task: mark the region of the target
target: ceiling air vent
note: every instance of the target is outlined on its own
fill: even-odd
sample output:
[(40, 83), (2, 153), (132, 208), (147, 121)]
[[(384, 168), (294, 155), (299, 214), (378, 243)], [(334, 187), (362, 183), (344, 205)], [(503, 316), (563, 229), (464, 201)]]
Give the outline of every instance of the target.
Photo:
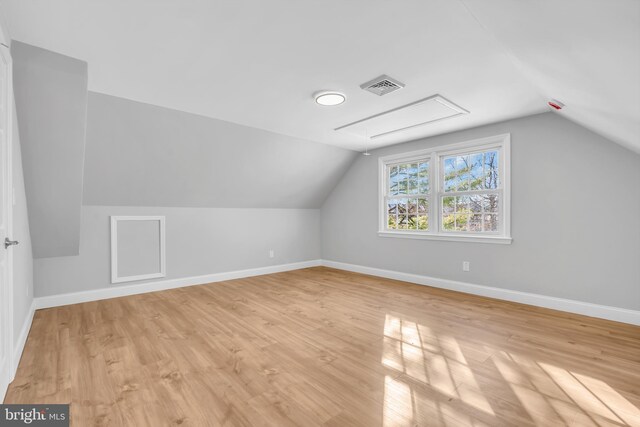
[(382, 75), (377, 78), (365, 83), (360, 86), (363, 89), (379, 96), (385, 95), (387, 94), (403, 88), (406, 85), (386, 75)]

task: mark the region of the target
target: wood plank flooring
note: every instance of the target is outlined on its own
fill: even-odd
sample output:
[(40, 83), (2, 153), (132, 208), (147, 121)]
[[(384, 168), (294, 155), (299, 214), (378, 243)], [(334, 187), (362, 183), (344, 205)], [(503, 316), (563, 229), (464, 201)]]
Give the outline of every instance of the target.
[(37, 311), (16, 378), (6, 396), (5, 403), (70, 403), (73, 426), (387, 426), (640, 426), (640, 331), (639, 327), (320, 267)]

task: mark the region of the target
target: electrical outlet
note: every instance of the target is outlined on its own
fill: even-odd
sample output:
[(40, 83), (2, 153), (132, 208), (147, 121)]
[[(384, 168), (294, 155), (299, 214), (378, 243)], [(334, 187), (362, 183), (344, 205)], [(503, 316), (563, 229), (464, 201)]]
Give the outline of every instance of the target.
[(274, 258), (275, 254), (275, 251), (272, 249), (270, 249), (269, 252), (269, 258)]
[(462, 270), (466, 272), (469, 272), (470, 270), (470, 262), (468, 261), (463, 261), (462, 266)]

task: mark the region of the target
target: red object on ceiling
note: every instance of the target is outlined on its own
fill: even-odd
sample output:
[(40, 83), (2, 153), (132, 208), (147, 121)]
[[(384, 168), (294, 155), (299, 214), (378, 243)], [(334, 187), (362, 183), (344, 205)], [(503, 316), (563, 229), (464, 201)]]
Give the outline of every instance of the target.
[(561, 110), (564, 106), (564, 104), (559, 101), (555, 100), (550, 100), (548, 103), (548, 105), (557, 110)]

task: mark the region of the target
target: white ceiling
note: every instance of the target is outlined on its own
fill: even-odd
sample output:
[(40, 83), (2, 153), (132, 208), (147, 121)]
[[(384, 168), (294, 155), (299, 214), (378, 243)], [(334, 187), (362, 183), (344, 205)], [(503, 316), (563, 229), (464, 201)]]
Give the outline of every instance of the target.
[[(471, 113), (370, 141), (371, 148), (546, 111), (548, 98), (556, 98), (568, 105), (560, 114), (640, 153), (640, 3), (636, 0), (403, 0), (330, 0), (314, 1), (292, 0), (126, 0), (0, 0), (0, 8), (13, 39), (89, 61), (89, 90), (212, 117), (288, 135), (357, 150), (364, 149), (365, 140), (333, 129), (438, 93)], [(406, 84), (405, 88), (382, 97), (361, 90), (358, 85), (384, 73)], [(311, 94), (322, 89), (343, 91), (348, 101), (337, 108), (316, 106)]]

